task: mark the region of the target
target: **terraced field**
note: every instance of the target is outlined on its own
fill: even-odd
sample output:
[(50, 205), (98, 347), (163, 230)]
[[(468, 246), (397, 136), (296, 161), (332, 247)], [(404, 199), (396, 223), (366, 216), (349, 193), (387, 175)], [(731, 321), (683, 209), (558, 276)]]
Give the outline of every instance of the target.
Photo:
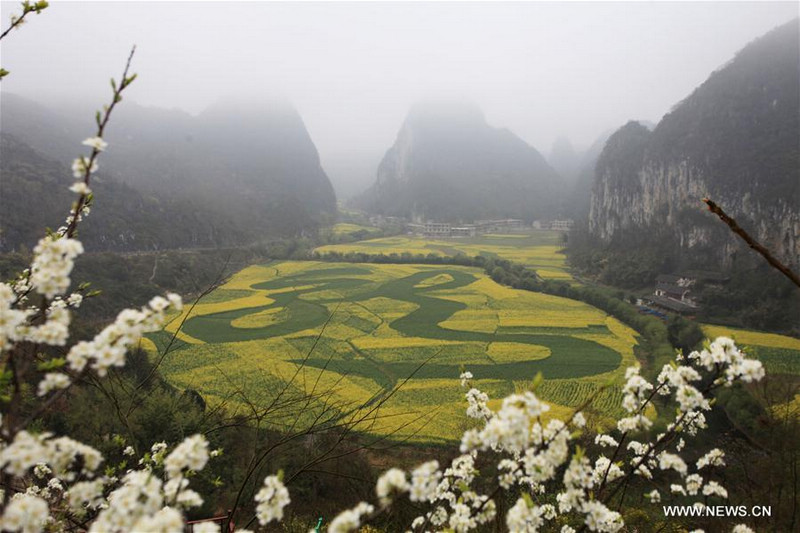
[(356, 252), (375, 254), (409, 253), (414, 254), (431, 254), (451, 256), (461, 253), (471, 256), (479, 255), (507, 259), (535, 269), (540, 276), (547, 279), (573, 280), (566, 268), (565, 256), (561, 251), (561, 232), (546, 230), (531, 230), (525, 233), (503, 234), (489, 234), (468, 238), (455, 238), (443, 240), (428, 239), (411, 236), (398, 236), (366, 240), (353, 243), (323, 246), (315, 250), (321, 253), (336, 251), (343, 253)]
[(417, 265), (337, 264), (305, 261), (273, 263), (245, 268), (196, 307), (175, 318), (164, 331), (150, 337), (150, 348), (163, 347), (183, 323), (178, 342), (161, 366), (167, 378), (177, 386), (201, 391), (208, 401), (248, 409), (244, 397), (263, 406), (313, 390), (328, 396), (310, 403), (298, 419), (295, 409), (269, 419), (275, 425), (303, 424), (331, 404), (341, 413), (365, 404), (381, 407), (378, 412), (360, 425), (362, 431), (430, 441), (454, 439), (465, 427), (463, 392), (457, 380), (462, 367), (472, 372), (479, 387), (496, 399), (527, 386), (538, 371), (547, 379), (537, 392), (561, 413), (595, 395), (599, 417), (618, 414), (621, 396), (617, 387), (603, 387), (611, 381), (619, 383), (625, 367), (633, 363), (634, 331), (582, 302), (506, 288), (493, 282), (478, 268)]

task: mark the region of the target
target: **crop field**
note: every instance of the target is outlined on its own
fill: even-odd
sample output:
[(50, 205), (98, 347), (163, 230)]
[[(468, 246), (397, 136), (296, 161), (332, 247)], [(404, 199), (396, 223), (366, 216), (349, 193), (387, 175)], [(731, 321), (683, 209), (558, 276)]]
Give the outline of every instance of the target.
[(337, 223), (332, 227), (332, 231), (334, 235), (348, 235), (353, 234), (359, 232), (376, 233), (380, 232), (379, 228), (350, 223)]
[[(760, 360), (763, 364), (768, 375), (776, 375), (783, 379), (788, 379), (797, 383), (800, 379), (800, 339), (792, 337), (770, 333), (713, 325), (704, 324), (702, 328), (708, 338), (714, 338), (720, 336), (726, 336), (732, 338), (747, 354)], [(795, 416), (800, 416), (800, 392), (791, 401), (779, 402), (770, 406), (774, 414), (781, 418), (788, 415)]]
[(787, 374), (800, 376), (800, 339), (776, 334), (712, 325), (703, 325), (703, 330), (710, 339), (719, 336), (726, 336), (731, 338), (748, 353), (762, 361), (767, 372), (771, 374)]
[(458, 378), (463, 368), (473, 373), (476, 386), (495, 398), (528, 388), (539, 371), (546, 378), (536, 392), (553, 405), (553, 413), (562, 414), (594, 397), (591, 410), (601, 423), (620, 413), (620, 385), (625, 368), (633, 363), (634, 331), (594, 307), (563, 298), (507, 288), (493, 282), (480, 269), (454, 266), (352, 264), (286, 261), (247, 267), (191, 309), (174, 318), (164, 331), (150, 336), (143, 345), (153, 350), (162, 349), (174, 335), (177, 339), (160, 368), (174, 386), (199, 390), (208, 402), (247, 412), (254, 405), (278, 405), (268, 421), (277, 427), (310, 423), (319, 413), (334, 412), (359, 420), (359, 431), (426, 442), (449, 441), (466, 428), (464, 393)]
[(412, 236), (398, 236), (366, 240), (353, 243), (322, 246), (315, 250), (321, 253), (336, 251), (343, 253), (356, 252), (375, 254), (430, 254), (452, 256), (461, 253), (471, 256), (499, 257), (533, 268), (542, 278), (571, 281), (572, 277), (567, 270), (565, 256), (562, 252), (561, 232), (546, 230), (531, 230), (525, 233), (499, 234), (487, 234), (469, 238), (429, 239)]

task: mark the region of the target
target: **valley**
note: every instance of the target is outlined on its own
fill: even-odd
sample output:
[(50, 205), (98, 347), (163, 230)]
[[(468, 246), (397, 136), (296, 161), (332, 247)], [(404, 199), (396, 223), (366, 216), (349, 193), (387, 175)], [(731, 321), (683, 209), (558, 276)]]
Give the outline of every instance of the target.
[[(794, 3), (608, 3), (271, 3), (107, 5), (23, 1), (0, 40), (36, 15), (36, 23), (3, 43), (0, 169), (0, 531), (346, 532), (445, 531), (449, 532), (798, 531), (800, 519), (800, 167), (800, 25)], [(104, 98), (94, 87), (122, 57), (117, 44), (136, 42)]]
[(554, 404), (551, 414), (562, 414), (598, 394), (590, 411), (601, 421), (619, 413), (623, 369), (634, 363), (635, 332), (612, 317), (588, 305), (573, 300), (502, 287), (475, 268), (446, 266), (349, 264), (286, 261), (246, 267), (191, 310), (173, 319), (163, 332), (149, 338), (150, 350), (164, 346), (176, 331), (178, 342), (160, 367), (167, 379), (178, 387), (200, 390), (207, 402), (246, 405), (235, 397), (237, 390), (261, 405), (269, 404), (285, 386), (298, 396), (309, 392), (312, 383), (319, 390), (331, 390), (338, 410), (344, 411), (385, 399), (378, 416), (359, 430), (423, 442), (455, 440), (463, 429), (464, 392), (459, 385), (459, 375), (464, 369), (473, 373), (477, 385), (495, 399), (528, 387), (539, 371), (546, 381), (537, 389), (542, 398)]
[(332, 252), (344, 254), (352, 252), (371, 254), (413, 254), (447, 256), (452, 257), (459, 254), (506, 259), (533, 269), (544, 279), (572, 281), (573, 279), (566, 266), (566, 257), (563, 252), (562, 233), (548, 230), (530, 230), (523, 233), (488, 234), (471, 237), (445, 240), (424, 238), (406, 235), (365, 240), (353, 243), (320, 246), (313, 251), (323, 255)]

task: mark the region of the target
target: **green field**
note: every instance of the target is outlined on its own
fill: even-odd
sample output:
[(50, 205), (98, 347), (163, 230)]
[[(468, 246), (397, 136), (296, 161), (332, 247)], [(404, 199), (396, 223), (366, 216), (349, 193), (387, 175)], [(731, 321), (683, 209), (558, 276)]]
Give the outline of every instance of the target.
[(351, 223), (337, 223), (332, 228), (332, 233), (337, 236), (348, 235), (359, 233), (380, 233), (380, 229), (372, 226), (368, 226)]
[[(554, 405), (553, 414), (561, 414), (595, 394), (597, 414), (601, 419), (618, 414), (621, 397), (617, 387), (602, 387), (611, 380), (618, 384), (625, 367), (633, 363), (634, 332), (603, 312), (577, 301), (499, 286), (477, 268), (415, 265), (339, 264), (306, 261), (274, 263), (244, 268), (192, 310), (174, 319), (165, 331), (150, 337), (150, 348), (164, 344), (185, 318), (178, 345), (163, 362), (162, 371), (175, 386), (199, 390), (208, 401), (247, 411), (243, 395), (262, 406), (275, 401), (279, 391), (288, 385), (284, 398), (310, 391), (327, 391), (328, 397), (310, 403), (300, 424), (330, 404), (342, 413), (366, 403), (375, 406), (390, 395), (377, 414), (359, 426), (361, 431), (432, 442), (456, 438), (465, 427), (463, 392), (458, 381), (461, 366), (473, 373), (478, 387), (497, 398), (527, 387), (539, 371), (547, 378), (538, 393)], [(286, 417), (272, 416), (269, 422), (278, 426), (298, 423), (298, 416), (287, 412)]]
[(566, 258), (562, 251), (563, 246), (561, 242), (562, 233), (548, 230), (530, 230), (525, 233), (497, 234), (490, 234), (467, 238), (453, 238), (444, 240), (430, 239), (412, 236), (398, 236), (366, 240), (353, 243), (322, 246), (315, 250), (320, 253), (335, 251), (342, 253), (357, 252), (372, 254), (431, 254), (451, 256), (461, 253), (471, 256), (479, 255), (507, 259), (519, 264), (535, 269), (540, 276), (546, 279), (573, 280), (566, 267)]
[(726, 336), (731, 338), (748, 354), (761, 360), (767, 372), (771, 374), (787, 374), (800, 376), (800, 339), (776, 334), (705, 324), (702, 329), (710, 339), (719, 336)]

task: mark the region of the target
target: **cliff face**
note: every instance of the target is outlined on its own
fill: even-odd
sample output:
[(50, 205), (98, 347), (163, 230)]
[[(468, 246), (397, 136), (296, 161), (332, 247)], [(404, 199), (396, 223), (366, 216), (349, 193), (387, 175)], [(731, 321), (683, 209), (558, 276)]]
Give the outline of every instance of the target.
[(670, 239), (684, 254), (716, 259), (728, 267), (742, 243), (715, 217), (704, 211), (701, 199), (709, 196), (756, 238), (794, 266), (800, 265), (800, 46), (796, 20), (771, 32), (748, 46), (665, 116), (652, 133), (638, 123), (629, 123), (611, 136), (597, 163), (591, 202), (589, 225), (591, 233), (606, 243), (614, 245), (645, 245), (653, 238)]
[(494, 128), (488, 125), (479, 109), (469, 105), (431, 103), (414, 106), (404, 123), (393, 146), (388, 150), (378, 168), (376, 184), (361, 198), (361, 205), (370, 211), (392, 215), (417, 215), (432, 219), (448, 220), (461, 219), (467, 220), (494, 217), (510, 217), (527, 219), (548, 216), (555, 197), (563, 186), (557, 174), (537, 151), (508, 130)]

